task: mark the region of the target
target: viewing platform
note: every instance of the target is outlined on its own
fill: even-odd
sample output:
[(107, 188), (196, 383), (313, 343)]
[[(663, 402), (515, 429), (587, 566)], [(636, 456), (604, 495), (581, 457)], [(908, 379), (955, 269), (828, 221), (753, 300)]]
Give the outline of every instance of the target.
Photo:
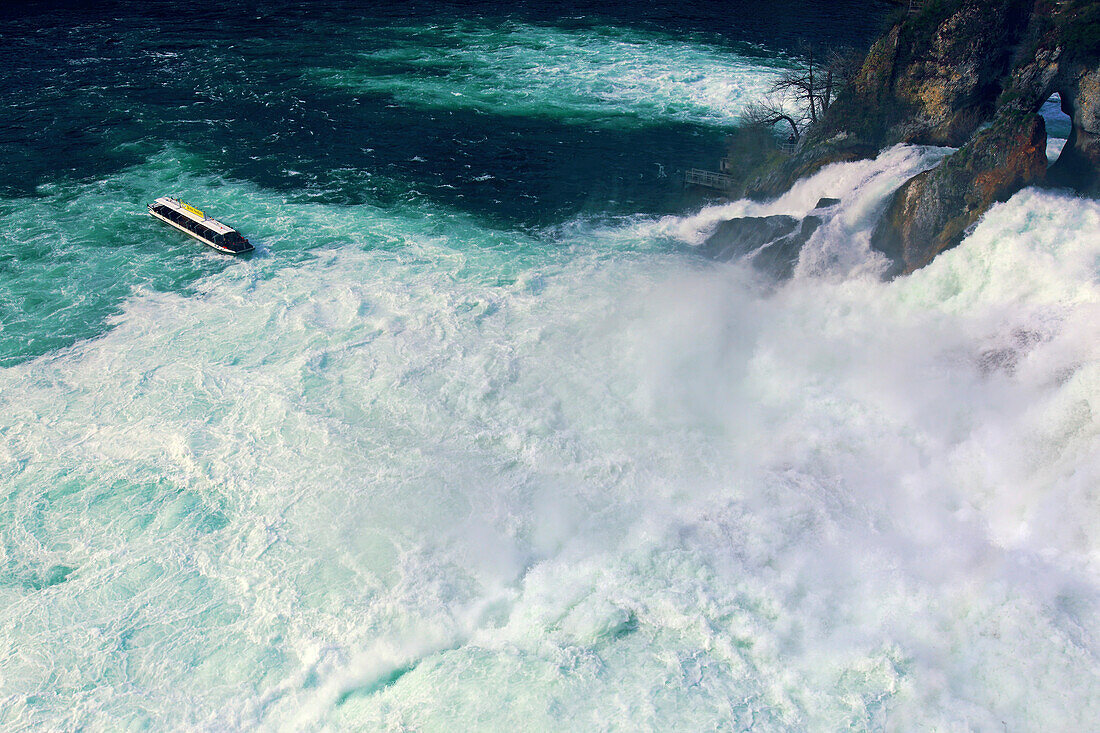
[(776, 142), (776, 146), (779, 151), (789, 156), (793, 155), (798, 151), (799, 143), (787, 141), (777, 140)]
[(727, 174), (699, 169), (690, 169), (685, 172), (685, 176), (684, 180), (686, 185), (698, 186), (726, 192), (732, 190), (734, 186), (734, 181), (733, 177)]

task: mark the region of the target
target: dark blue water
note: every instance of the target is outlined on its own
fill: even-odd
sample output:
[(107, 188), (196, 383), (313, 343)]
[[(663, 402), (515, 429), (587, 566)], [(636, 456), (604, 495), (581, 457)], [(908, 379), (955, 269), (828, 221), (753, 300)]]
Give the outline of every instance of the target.
[[(610, 29), (631, 34), (628, 43), (670, 44), (686, 40), (764, 60), (796, 49), (800, 41), (865, 46), (882, 23), (884, 3), (694, 3), (652, 3), (630, 9), (585, 2), (563, 8), (556, 3), (397, 3), (367, 10), (354, 3), (266, 3), (258, 10), (218, 2), (182, 9), (176, 3), (115, 3), (100, 5), (38, 3), (3, 11), (0, 83), (8, 110), (0, 135), (0, 192), (27, 196), (48, 181), (101, 178), (138, 163), (171, 144), (199, 157), (207, 170), (299, 196), (309, 192), (331, 202), (389, 204), (415, 195), (508, 223), (543, 224), (583, 212), (670, 211), (684, 204), (678, 190), (660, 174), (695, 166), (713, 167), (730, 120), (703, 121), (666, 115), (643, 117), (610, 106), (587, 115), (513, 114), (506, 109), (430, 108), (406, 103), (384, 88), (365, 91), (321, 85), (307, 73), (310, 68), (359, 69), (361, 73), (398, 76), (411, 85), (434, 75), (462, 81), (453, 66), (369, 58), (399, 43), (460, 50), (466, 37), (447, 33), (464, 25), (516, 34), (533, 27), (564, 31), (577, 37)], [(491, 186), (471, 185), (469, 171), (494, 177)]]

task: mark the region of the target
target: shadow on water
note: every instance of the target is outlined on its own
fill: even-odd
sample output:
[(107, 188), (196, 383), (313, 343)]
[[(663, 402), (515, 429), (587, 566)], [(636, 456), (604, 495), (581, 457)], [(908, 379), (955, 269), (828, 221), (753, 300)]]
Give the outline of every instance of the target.
[[(674, 180), (682, 167), (712, 166), (724, 132), (717, 126), (662, 120), (639, 120), (612, 109), (589, 120), (496, 114), (476, 109), (434, 109), (405, 106), (388, 95), (325, 88), (306, 78), (301, 70), (352, 64), (364, 44), (362, 30), (397, 23), (429, 24), (476, 18), (486, 25), (515, 20), (572, 29), (627, 25), (668, 33), (703, 34), (708, 42), (744, 50), (757, 41), (782, 48), (805, 35), (859, 41), (872, 32), (875, 15), (865, 3), (773, 3), (763, 15), (755, 2), (732, 2), (719, 9), (705, 3), (657, 2), (632, 10), (593, 2), (572, 3), (565, 13), (556, 2), (468, 3), (409, 1), (366, 10), (353, 3), (272, 3), (257, 11), (232, 3), (205, 4), (182, 15), (173, 3), (109, 3), (92, 10), (69, 3), (38, 3), (0, 17), (10, 42), (0, 49), (0, 83), (13, 98), (11, 121), (0, 128), (0, 193), (31, 196), (44, 181), (100, 179), (142, 162), (169, 143), (205, 156), (213, 172), (249, 180), (266, 187), (342, 203), (391, 203), (421, 197), (508, 225), (542, 225), (581, 212), (668, 212), (684, 205)], [(433, 72), (421, 66), (408, 72), (411, 79)]]
[[(187, 141), (210, 159), (214, 168), (291, 196), (304, 191), (318, 201), (345, 204), (392, 204), (415, 197), (465, 211), (497, 224), (521, 226), (553, 223), (582, 212), (612, 213), (670, 211), (678, 207), (681, 192), (675, 174), (680, 166), (708, 165), (722, 142), (721, 132), (701, 124), (671, 123), (620, 128), (497, 114), (468, 109), (428, 110), (395, 106), (388, 96), (351, 96), (338, 91), (314, 93), (315, 108), (302, 112), (300, 120), (282, 129), (273, 143), (271, 131), (283, 123), (282, 111), (262, 105), (246, 105), (246, 114), (255, 124), (235, 131), (229, 145), (204, 145), (202, 140)], [(234, 153), (238, 148), (255, 152), (249, 157)], [(269, 147), (286, 147), (291, 156)], [(420, 129), (421, 135), (409, 136), (409, 129)]]

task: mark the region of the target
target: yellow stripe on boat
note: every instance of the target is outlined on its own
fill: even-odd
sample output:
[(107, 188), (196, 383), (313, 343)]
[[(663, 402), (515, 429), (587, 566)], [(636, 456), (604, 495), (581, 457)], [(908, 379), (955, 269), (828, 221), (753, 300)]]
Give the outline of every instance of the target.
[(181, 200), (180, 203), (181, 207), (203, 219), (205, 219), (205, 215), (204, 212), (186, 203)]

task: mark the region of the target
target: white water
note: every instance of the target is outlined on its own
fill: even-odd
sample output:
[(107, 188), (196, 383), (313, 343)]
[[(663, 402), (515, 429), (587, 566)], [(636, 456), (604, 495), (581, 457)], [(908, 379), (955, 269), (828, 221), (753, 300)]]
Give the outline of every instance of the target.
[[(106, 335), (0, 371), (0, 484), (4, 485), (0, 633), (0, 720), (5, 726), (318, 729), (698, 729), (1085, 730), (1100, 718), (1097, 593), (1100, 568), (1100, 236), (1100, 204), (1032, 190), (992, 209), (964, 244), (912, 276), (883, 284), (864, 235), (891, 188), (944, 153), (897, 148), (875, 162), (836, 165), (764, 209), (743, 202), (681, 220), (630, 220), (610, 229), (577, 221), (534, 242), (453, 216), (316, 205), (285, 212), (318, 224), (334, 244), (292, 267), (275, 255), (292, 230), (267, 232), (269, 254), (204, 278), (196, 296), (136, 291)], [(841, 213), (811, 241), (793, 282), (765, 287), (739, 266), (704, 262), (670, 241), (694, 241), (723, 214), (805, 212), (823, 194), (844, 198)], [(231, 194), (257, 211), (278, 210), (277, 196), (239, 187)]]
[(469, 23), (393, 30), (388, 45), (362, 54), (360, 63), (346, 68), (317, 70), (310, 73), (320, 82), (364, 93), (387, 94), (401, 104), (441, 110), (471, 109), (494, 114), (552, 118), (615, 125), (630, 121), (676, 121), (729, 125), (737, 124), (745, 104), (766, 94), (783, 64), (773, 59), (744, 57), (702, 42), (690, 43), (679, 37), (614, 28), (578, 31), (510, 22), (501, 27)]

